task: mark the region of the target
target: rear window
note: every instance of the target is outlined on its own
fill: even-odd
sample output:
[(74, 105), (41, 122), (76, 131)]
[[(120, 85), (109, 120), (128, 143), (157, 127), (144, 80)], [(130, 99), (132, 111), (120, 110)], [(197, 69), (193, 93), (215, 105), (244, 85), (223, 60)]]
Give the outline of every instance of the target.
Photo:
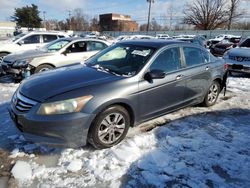
[(201, 50), (197, 48), (189, 47), (183, 47), (184, 55), (185, 55), (186, 65), (188, 67), (198, 65), (203, 63), (203, 56)]

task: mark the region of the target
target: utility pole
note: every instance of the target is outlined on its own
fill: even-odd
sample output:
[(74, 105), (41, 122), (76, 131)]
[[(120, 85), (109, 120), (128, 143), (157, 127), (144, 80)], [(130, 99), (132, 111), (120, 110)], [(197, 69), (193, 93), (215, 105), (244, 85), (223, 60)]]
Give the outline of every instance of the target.
[(46, 27), (46, 11), (43, 11), (43, 22), (45, 29)]
[(147, 1), (149, 4), (148, 18), (147, 27), (147, 33), (149, 30), (150, 21), (151, 9), (151, 4), (154, 3), (154, 0), (147, 0)]
[(71, 30), (71, 11), (69, 9), (68, 13), (69, 17), (69, 30)]

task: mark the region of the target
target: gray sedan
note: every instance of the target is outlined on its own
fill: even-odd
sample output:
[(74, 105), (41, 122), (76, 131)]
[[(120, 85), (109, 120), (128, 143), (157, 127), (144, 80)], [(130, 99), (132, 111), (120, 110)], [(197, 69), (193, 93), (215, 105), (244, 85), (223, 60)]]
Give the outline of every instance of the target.
[(124, 139), (129, 128), (143, 122), (185, 107), (201, 103), (206, 106), (214, 105), (220, 92), (224, 86), (225, 78), (224, 61), (213, 57), (206, 49), (194, 44), (184, 42), (160, 40), (142, 40), (138, 41), (126, 41), (118, 43), (102, 51), (87, 61), (85, 65), (78, 65), (49, 71), (32, 76), (23, 82), (13, 96), (9, 112), (17, 127), (27, 138), (37, 142), (66, 145), (72, 147), (83, 146), (88, 142), (97, 148), (106, 148), (117, 144)]

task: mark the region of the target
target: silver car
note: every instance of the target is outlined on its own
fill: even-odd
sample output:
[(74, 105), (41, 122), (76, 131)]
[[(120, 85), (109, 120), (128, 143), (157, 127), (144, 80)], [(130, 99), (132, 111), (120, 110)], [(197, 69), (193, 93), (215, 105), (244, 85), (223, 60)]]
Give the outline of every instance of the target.
[(36, 73), (49, 70), (54, 68), (59, 67), (65, 66), (85, 61), (90, 57), (94, 55), (99, 51), (109, 46), (110, 43), (100, 40), (94, 39), (72, 38), (62, 38), (50, 43), (44, 47), (36, 50), (31, 50), (19, 53), (12, 54), (7, 56), (3, 59), (2, 65), (2, 69), (7, 73), (13, 74), (17, 79), (21, 79), (30, 75)]
[(236, 72), (241, 73), (245, 73), (250, 74), (250, 38), (246, 38), (248, 39), (243, 40), (237, 48), (234, 48), (225, 53), (223, 57), (226, 62), (228, 66), (229, 73)]

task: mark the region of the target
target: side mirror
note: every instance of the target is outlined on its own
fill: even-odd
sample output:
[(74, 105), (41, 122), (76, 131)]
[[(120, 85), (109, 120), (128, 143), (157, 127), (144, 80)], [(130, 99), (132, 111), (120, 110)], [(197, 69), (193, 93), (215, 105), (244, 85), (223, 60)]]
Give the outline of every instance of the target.
[(16, 43), (20, 46), (24, 44), (24, 41), (22, 40)]
[(164, 71), (163, 70), (153, 69), (155, 70), (150, 70), (152, 71), (148, 72), (144, 75), (144, 79), (148, 81), (152, 81), (154, 79), (161, 79), (165, 78), (166, 75)]
[(233, 44), (232, 48), (233, 46), (233, 48), (237, 47), (237, 44)]
[(69, 53), (71, 52), (67, 49), (61, 53), (66, 56), (67, 56), (68, 52)]

